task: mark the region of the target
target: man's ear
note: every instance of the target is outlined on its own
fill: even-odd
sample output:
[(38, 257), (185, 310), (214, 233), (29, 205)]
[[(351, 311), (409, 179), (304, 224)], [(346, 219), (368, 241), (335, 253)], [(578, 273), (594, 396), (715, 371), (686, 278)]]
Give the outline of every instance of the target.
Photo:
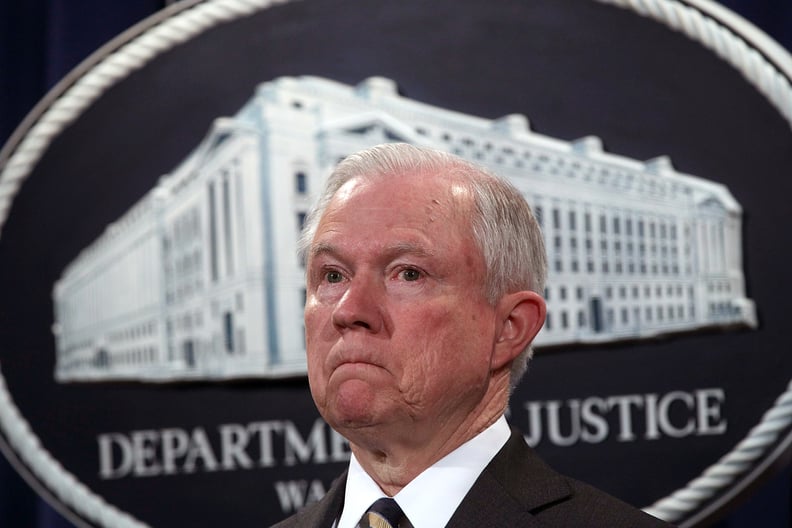
[(531, 291), (521, 291), (505, 295), (498, 304), (499, 326), (499, 333), (496, 338), (495, 347), (491, 367), (492, 371), (497, 370), (512, 362), (532, 341), (544, 323), (546, 314), (546, 305), (544, 299), (536, 293)]

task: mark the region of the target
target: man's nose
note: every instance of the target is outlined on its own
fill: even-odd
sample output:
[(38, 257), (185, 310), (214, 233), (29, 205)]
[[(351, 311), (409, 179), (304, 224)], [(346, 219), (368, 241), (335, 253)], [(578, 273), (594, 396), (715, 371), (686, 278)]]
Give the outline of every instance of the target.
[(355, 277), (350, 281), (349, 286), (336, 305), (332, 315), (334, 325), (341, 331), (352, 329), (365, 329), (375, 333), (380, 332), (383, 326), (382, 315), (382, 286), (371, 278)]

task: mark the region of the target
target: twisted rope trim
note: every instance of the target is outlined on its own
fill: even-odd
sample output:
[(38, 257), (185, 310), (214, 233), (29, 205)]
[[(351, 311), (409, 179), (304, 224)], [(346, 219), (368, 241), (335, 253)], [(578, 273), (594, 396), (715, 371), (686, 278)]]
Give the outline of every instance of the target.
[[(106, 528), (144, 528), (148, 527), (94, 493), (69, 472), (44, 448), (26, 420), (20, 413), (11, 398), (4, 377), (0, 374), (0, 425), (6, 438), (13, 447), (15, 457), (8, 457), (12, 464), (16, 456), (21, 459), (25, 468), (43, 480), (48, 487), (46, 491), (56, 496), (76, 513)], [(36, 482), (29, 482), (35, 489), (39, 488)]]
[(41, 158), (53, 139), (59, 134), (108, 89), (162, 53), (218, 24), (246, 16), (279, 3), (286, 3), (291, 0), (209, 0), (180, 12), (149, 29), (116, 51), (108, 55), (81, 77), (59, 97), (31, 128), (9, 158), (8, 163), (0, 169), (0, 233), (9, 213), (13, 196)]
[[(594, 0), (600, 3), (612, 5), (632, 10), (645, 17), (650, 18), (680, 32), (690, 39), (703, 45), (741, 73), (747, 81), (766, 97), (792, 126), (792, 57), (756, 28), (740, 18), (733, 16), (733, 22), (740, 27), (743, 34), (751, 35), (755, 41), (774, 48), (768, 55), (774, 57), (785, 71), (782, 71), (731, 29), (699, 10), (676, 0)], [(719, 11), (718, 7), (708, 0), (687, 0), (713, 11)]]
[[(207, 0), (184, 10), (149, 28), (103, 59), (61, 94), (28, 131), (0, 169), (0, 233), (9, 213), (13, 197), (41, 158), (53, 139), (109, 88), (162, 53), (216, 25), (249, 15), (266, 8), (294, 0)], [(789, 78), (792, 74), (792, 59), (785, 51), (780, 53), (785, 74), (730, 29), (692, 7), (675, 0), (593, 0), (632, 10), (681, 32), (691, 39), (702, 44), (734, 67), (771, 102), (792, 126), (792, 89)], [(43, 481), (57, 497), (84, 517), (105, 527), (142, 528), (148, 526), (108, 503), (81, 483), (44, 449), (13, 401), (4, 380), (0, 374), (0, 425), (6, 438), (27, 468)], [(644, 509), (663, 519), (674, 522), (712, 498), (716, 493), (749, 471), (755, 461), (762, 457), (792, 422), (792, 381), (786, 390), (744, 439), (729, 453), (680, 490)], [(705, 6), (707, 0), (687, 0)]]
[[(632, 10), (640, 15), (664, 24), (709, 49), (741, 73), (745, 79), (764, 95), (786, 120), (792, 125), (792, 57), (783, 49), (769, 45), (769, 39), (757, 29), (738, 17), (733, 17), (732, 22), (740, 28), (743, 34), (764, 45), (764, 49), (772, 47), (768, 52), (786, 72), (782, 71), (731, 29), (695, 8), (675, 0), (594, 0), (599, 2)], [(728, 453), (681, 489), (645, 508), (648, 513), (670, 522), (681, 521), (689, 513), (697, 510), (714, 498), (719, 491), (731, 485), (751, 470), (757, 461), (763, 457), (792, 423), (792, 380), (786, 389), (747, 436)], [(723, 9), (707, 0), (687, 0), (692, 4), (697, 4), (710, 11), (718, 11)]]
[(710, 500), (722, 489), (730, 485), (753, 468), (758, 460), (762, 458), (788, 428), (792, 421), (792, 382), (790, 382), (785, 392), (778, 397), (773, 407), (766, 411), (761, 420), (734, 449), (704, 471), (701, 475), (667, 497), (659, 500), (644, 510), (651, 514), (670, 522), (675, 522), (683, 518), (688, 513), (697, 509), (703, 504)]
[[(280, 3), (286, 3), (292, 0), (209, 0), (185, 9), (146, 30), (118, 49), (105, 57), (59, 96), (25, 135), (4, 166), (0, 166), (0, 234), (10, 211), (12, 199), (47, 149), (52, 140), (74, 121), (97, 99), (107, 90), (157, 56), (214, 26), (246, 16)], [(149, 526), (108, 503), (83, 484), (60, 464), (44, 447), (16, 406), (8, 390), (4, 377), (0, 373), (0, 429), (24, 467), (41, 479), (51, 493), (85, 519), (107, 528), (145, 528)]]

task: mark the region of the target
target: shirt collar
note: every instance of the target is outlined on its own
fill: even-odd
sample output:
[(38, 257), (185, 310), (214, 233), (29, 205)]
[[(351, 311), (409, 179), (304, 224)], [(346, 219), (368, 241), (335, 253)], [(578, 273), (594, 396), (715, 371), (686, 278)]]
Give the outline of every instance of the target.
[[(457, 508), (484, 469), (508, 440), (511, 431), (505, 419), (502, 415), (495, 423), (424, 471), (394, 496), (414, 528), (433, 528), (446, 525)], [(366, 509), (375, 501), (385, 495), (352, 454), (347, 478), (344, 507), (336, 528), (354, 528)]]

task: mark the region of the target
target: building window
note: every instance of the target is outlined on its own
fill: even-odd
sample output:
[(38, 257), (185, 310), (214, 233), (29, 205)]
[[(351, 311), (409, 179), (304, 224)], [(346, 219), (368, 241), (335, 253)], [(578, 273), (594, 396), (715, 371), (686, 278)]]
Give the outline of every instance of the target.
[(234, 353), (234, 344), (233, 321), (233, 314), (230, 312), (225, 312), (223, 318), (223, 326), (224, 342), (225, 350), (229, 353)]
[(297, 193), (302, 195), (307, 193), (307, 178), (305, 172), (299, 171), (295, 173), (295, 189)]
[(193, 341), (188, 339), (183, 342), (182, 344), (183, 358), (186, 364), (190, 367), (195, 366), (195, 349)]

